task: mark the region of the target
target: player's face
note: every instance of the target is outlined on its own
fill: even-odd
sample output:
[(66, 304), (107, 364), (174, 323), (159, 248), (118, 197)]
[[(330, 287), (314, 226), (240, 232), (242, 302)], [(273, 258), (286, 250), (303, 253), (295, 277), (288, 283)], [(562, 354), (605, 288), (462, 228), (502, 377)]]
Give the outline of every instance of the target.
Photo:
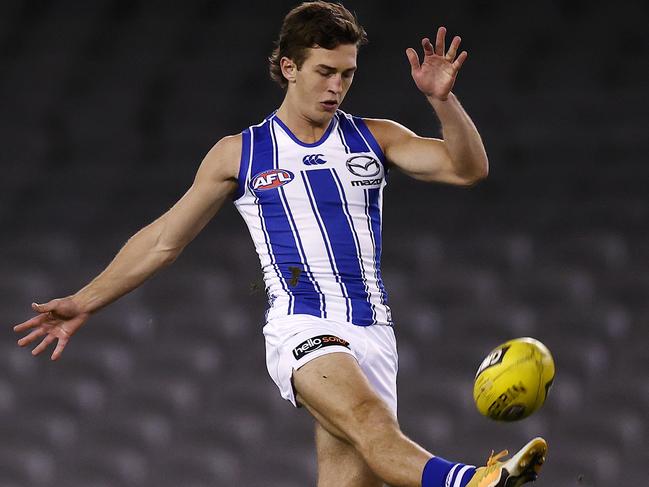
[(356, 44), (344, 44), (330, 50), (322, 48), (311, 48), (301, 68), (295, 72), (295, 83), (293, 87), (302, 111), (307, 117), (316, 122), (327, 122), (331, 119), (341, 103), (350, 87), (356, 70), (357, 48)]

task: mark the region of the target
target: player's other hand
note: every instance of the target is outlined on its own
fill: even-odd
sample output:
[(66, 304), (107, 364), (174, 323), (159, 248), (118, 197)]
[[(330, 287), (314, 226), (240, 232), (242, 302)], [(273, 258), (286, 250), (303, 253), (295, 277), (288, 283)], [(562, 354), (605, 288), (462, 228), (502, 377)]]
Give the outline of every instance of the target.
[(435, 47), (428, 38), (421, 39), (424, 53), (424, 58), (421, 64), (417, 52), (412, 48), (406, 49), (406, 54), (410, 63), (412, 76), (417, 86), (426, 96), (441, 100), (446, 100), (453, 87), (458, 72), (468, 55), (467, 51), (462, 51), (458, 56), (457, 53), (461, 40), (459, 36), (454, 37), (448, 50), (445, 50), (446, 27), (441, 26), (437, 32)]
[(32, 355), (37, 356), (56, 340), (58, 340), (57, 344), (50, 359), (55, 360), (59, 358), (70, 338), (86, 321), (90, 315), (88, 312), (83, 312), (72, 296), (64, 298), (56, 299), (44, 304), (32, 303), (32, 308), (38, 315), (18, 325), (13, 328), (16, 333), (23, 333), (31, 329), (30, 333), (18, 340), (18, 345), (24, 347), (37, 341), (40, 337), (44, 337), (32, 351)]

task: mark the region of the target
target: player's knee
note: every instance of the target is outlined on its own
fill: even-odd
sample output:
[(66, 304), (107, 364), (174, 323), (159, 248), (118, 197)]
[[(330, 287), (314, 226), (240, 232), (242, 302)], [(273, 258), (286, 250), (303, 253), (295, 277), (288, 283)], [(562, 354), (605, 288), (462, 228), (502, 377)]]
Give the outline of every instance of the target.
[(357, 448), (362, 448), (371, 444), (382, 438), (400, 434), (399, 426), (396, 418), (385, 402), (378, 398), (369, 398), (360, 402), (350, 409), (347, 429), (346, 434)]
[(377, 397), (371, 397), (361, 400), (350, 408), (350, 415), (354, 422), (361, 423), (374, 422), (389, 423), (397, 420), (396, 419), (383, 400)]

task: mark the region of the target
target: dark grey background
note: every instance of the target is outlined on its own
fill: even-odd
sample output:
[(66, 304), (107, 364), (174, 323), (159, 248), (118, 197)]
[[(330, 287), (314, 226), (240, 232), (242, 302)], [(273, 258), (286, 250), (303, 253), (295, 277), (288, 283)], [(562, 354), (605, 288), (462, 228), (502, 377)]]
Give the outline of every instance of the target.
[[(258, 262), (244, 224), (229, 204), (170, 269), (93, 318), (73, 340), (58, 364), (18, 348), (10, 326), (32, 315), (29, 304), (74, 292), (101, 270), (130, 235), (168, 208), (189, 186), (200, 159), (218, 139), (259, 121), (279, 105), (283, 93), (268, 80), (266, 61), (284, 15), (295, 3), (284, 1), (0, 1), (0, 308), (4, 329), (0, 336), (0, 487), (215, 486), (286, 487), (316, 485), (311, 419), (281, 400), (265, 369), (261, 330), (265, 305)], [(644, 485), (649, 471), (649, 342), (648, 132), (649, 128), (647, 2), (525, 1), (464, 1), (448, 2), (349, 1), (369, 33), (370, 43), (360, 51), (358, 75), (342, 109), (362, 116), (393, 118), (423, 135), (439, 136), (439, 124), (412, 82), (404, 50), (443, 25), (461, 36), (469, 55), (454, 89), (482, 133), (492, 163), (490, 178), (472, 190), (424, 185), (393, 173), (385, 195), (383, 268), (400, 344), (400, 419), (405, 432), (440, 456), (482, 464), (491, 449), (516, 448), (538, 433), (550, 441), (548, 461), (539, 487)], [(554, 352), (558, 377), (546, 406), (531, 418), (515, 424), (495, 424), (475, 413), (471, 396), (473, 374), (483, 355), (501, 341), (523, 335), (538, 337)]]

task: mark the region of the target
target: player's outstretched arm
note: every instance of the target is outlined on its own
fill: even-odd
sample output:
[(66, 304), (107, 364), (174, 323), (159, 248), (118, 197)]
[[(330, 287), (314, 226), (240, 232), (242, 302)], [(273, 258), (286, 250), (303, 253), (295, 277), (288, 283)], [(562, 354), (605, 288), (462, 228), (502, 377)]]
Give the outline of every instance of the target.
[(32, 304), (32, 308), (38, 315), (14, 327), (16, 333), (30, 332), (17, 342), (22, 347), (29, 345), (44, 337), (31, 353), (37, 356), (56, 340), (57, 344), (51, 357), (53, 361), (59, 358), (70, 338), (87, 320), (92, 314), (137, 287), (158, 270), (174, 261), (186, 246), (204, 227), (222, 206), (225, 201), (236, 189), (241, 147), (241, 136), (231, 136), (223, 139), (212, 148), (203, 161), (190, 188), (174, 206), (159, 218), (132, 236), (102, 273), (74, 295), (50, 301), (44, 304)]
[(459, 36), (454, 37), (447, 52), (445, 48), (446, 28), (439, 27), (434, 47), (428, 38), (421, 39), (424, 57), (422, 63), (415, 49), (409, 48), (405, 51), (411, 67), (411, 73), (417, 87), (425, 96), (435, 111), (442, 125), (443, 140), (420, 137), (408, 129), (394, 122), (383, 120), (367, 120), (368, 125), (381, 145), (388, 160), (405, 173), (417, 179), (463, 185), (471, 185), (484, 178), (488, 172), (488, 161), (485, 149), (480, 136), (474, 124), (451, 91), (453, 87), (459, 71), (468, 55), (466, 51), (457, 54), (461, 40)]

